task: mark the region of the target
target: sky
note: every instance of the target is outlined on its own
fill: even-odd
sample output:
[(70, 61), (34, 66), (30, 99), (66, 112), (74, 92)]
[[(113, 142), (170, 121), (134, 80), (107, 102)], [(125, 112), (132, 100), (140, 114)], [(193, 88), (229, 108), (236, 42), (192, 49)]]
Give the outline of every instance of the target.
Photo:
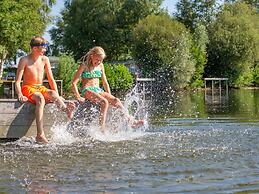
[[(52, 8), (52, 10), (50, 14), (52, 16), (58, 16), (60, 15), (60, 11), (64, 8), (64, 0), (57, 0), (55, 5)], [(166, 8), (170, 14), (174, 12), (175, 11), (175, 7), (177, 2), (177, 0), (164, 0), (162, 4), (162, 7)], [(52, 42), (49, 34), (48, 31), (49, 30), (52, 28), (52, 24), (50, 24), (47, 28), (45, 34), (44, 33), (44, 38), (47, 39), (50, 43)]]

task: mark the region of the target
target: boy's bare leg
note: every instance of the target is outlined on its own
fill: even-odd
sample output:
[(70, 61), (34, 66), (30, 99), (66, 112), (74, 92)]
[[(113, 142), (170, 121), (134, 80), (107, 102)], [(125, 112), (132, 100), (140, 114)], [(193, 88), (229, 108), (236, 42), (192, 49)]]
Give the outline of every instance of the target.
[(69, 102), (65, 103), (63, 99), (61, 97), (57, 96), (55, 100), (54, 100), (60, 108), (65, 110), (66, 113), (68, 118), (71, 119), (73, 118), (75, 108), (75, 104), (73, 102)]
[(63, 98), (58, 95), (55, 91), (51, 90), (49, 90), (45, 95), (44, 97), (48, 100), (56, 103), (58, 107), (64, 110), (65, 110), (66, 113), (69, 119), (72, 119), (74, 112), (75, 108), (75, 104), (72, 102), (68, 102), (66, 105)]
[(33, 98), (34, 101), (35, 99), (36, 105), (35, 113), (36, 119), (37, 133), (36, 138), (35, 138), (37, 142), (47, 144), (48, 142), (48, 141), (45, 136), (45, 134), (43, 128), (43, 113), (45, 104), (45, 100), (42, 94), (40, 93), (35, 93), (32, 98)]
[(74, 114), (75, 106), (76, 105), (72, 102), (67, 102), (66, 105), (66, 113), (69, 119), (72, 119)]

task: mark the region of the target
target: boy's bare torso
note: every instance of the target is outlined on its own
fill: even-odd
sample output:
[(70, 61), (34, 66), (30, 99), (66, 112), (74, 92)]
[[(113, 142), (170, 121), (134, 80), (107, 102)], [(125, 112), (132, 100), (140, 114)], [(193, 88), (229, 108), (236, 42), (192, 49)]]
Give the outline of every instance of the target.
[(22, 59), (23, 61), (24, 66), (23, 79), (23, 85), (35, 85), (42, 84), (44, 76), (44, 72), (46, 61), (46, 57), (44, 56), (40, 56), (35, 60), (31, 59), (30, 56), (27, 56)]

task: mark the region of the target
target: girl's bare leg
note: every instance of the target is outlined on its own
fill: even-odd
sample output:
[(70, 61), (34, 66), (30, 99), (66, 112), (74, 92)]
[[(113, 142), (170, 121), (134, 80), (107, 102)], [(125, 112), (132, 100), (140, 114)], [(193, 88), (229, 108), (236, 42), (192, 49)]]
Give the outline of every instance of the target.
[(94, 103), (100, 105), (100, 114), (99, 121), (101, 128), (102, 132), (105, 132), (106, 128), (105, 130), (105, 125), (109, 104), (108, 100), (99, 94), (91, 91), (86, 91), (84, 97)]
[(102, 96), (107, 99), (109, 103), (115, 107), (120, 109), (123, 112), (130, 122), (132, 127), (135, 128), (137, 128), (143, 125), (144, 125), (144, 120), (135, 120), (132, 116), (128, 114), (120, 100), (112, 95), (106, 92), (104, 92), (100, 94), (102, 95)]

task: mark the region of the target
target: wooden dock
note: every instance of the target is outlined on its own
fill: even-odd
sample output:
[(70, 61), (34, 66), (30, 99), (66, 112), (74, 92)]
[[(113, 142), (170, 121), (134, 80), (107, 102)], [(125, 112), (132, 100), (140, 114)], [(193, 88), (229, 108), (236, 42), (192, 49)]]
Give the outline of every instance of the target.
[[(228, 94), (229, 90), (228, 85), (228, 78), (204, 78), (205, 84), (205, 102), (213, 104), (218, 103), (216, 104), (221, 104), (228, 100)], [(209, 82), (211, 82), (211, 86), (209, 87), (208, 88)]]
[(228, 92), (228, 78), (204, 78), (205, 82), (205, 91), (207, 88), (207, 82), (210, 82), (210, 80), (212, 84), (211, 85), (211, 89), (214, 90), (215, 88), (215, 83), (218, 82), (218, 87), (221, 92), (222, 88), (222, 82), (225, 82), (225, 87), (227, 94)]

